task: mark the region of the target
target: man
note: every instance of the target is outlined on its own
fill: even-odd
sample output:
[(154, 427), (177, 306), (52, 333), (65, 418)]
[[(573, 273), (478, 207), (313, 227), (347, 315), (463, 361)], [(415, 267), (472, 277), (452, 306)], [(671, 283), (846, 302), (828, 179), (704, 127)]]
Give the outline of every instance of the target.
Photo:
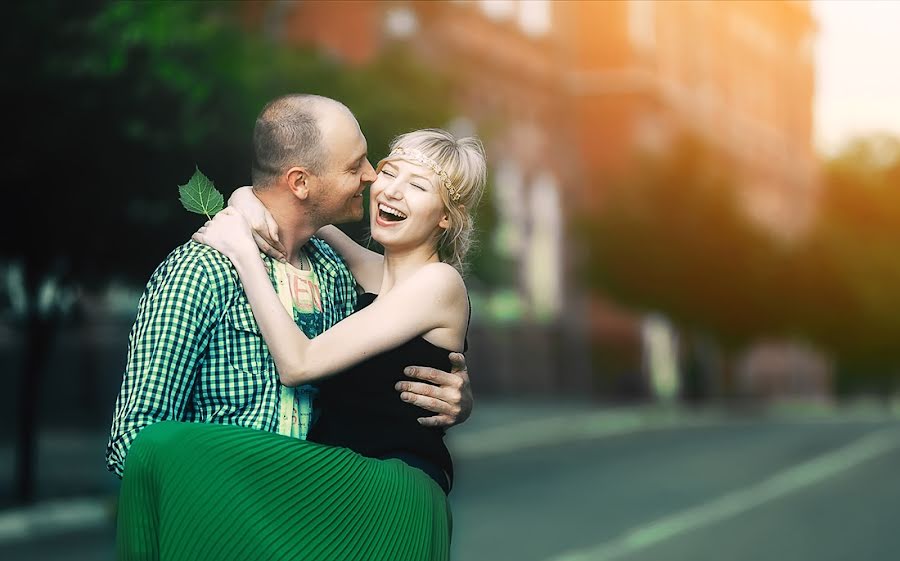
[[(126, 368), (116, 406), (107, 453), (107, 468), (121, 478), (128, 449), (141, 428), (163, 420), (175, 420), (240, 425), (304, 439), (312, 421), (314, 387), (289, 388), (281, 385), (237, 275), (228, 259), (208, 246), (190, 241), (174, 250), (153, 274), (142, 297), (130, 337)], [(312, 235), (324, 225), (362, 219), (363, 188), (376, 177), (367, 156), (367, 143), (352, 112), (337, 101), (323, 97), (297, 94), (274, 99), (261, 111), (254, 128), (252, 176), (255, 194), (273, 215), (282, 249), (294, 271), (266, 256), (270, 276), (285, 305), (308, 336), (316, 336), (351, 313), (356, 303), (355, 279), (331, 247)], [(453, 352), (451, 373), (413, 366), (406, 374), (424, 381), (398, 383), (399, 397), (438, 414), (420, 419), (421, 424), (448, 427), (464, 421), (471, 411), (472, 399), (463, 356)]]

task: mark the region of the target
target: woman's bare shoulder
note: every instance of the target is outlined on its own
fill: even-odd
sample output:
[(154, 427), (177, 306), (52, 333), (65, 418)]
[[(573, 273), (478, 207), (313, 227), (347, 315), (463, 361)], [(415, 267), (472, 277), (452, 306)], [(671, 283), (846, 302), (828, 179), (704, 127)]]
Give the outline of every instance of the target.
[(435, 290), (440, 291), (449, 296), (466, 296), (466, 287), (463, 278), (455, 268), (448, 264), (440, 262), (438, 263), (430, 263), (422, 267), (414, 276), (415, 280), (428, 286), (432, 286)]

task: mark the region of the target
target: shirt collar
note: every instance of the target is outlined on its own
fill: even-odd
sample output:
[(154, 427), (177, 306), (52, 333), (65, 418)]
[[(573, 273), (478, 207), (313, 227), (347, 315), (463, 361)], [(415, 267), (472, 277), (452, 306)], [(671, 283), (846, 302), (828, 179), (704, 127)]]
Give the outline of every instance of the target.
[(318, 271), (322, 271), (326, 272), (332, 277), (337, 276), (338, 272), (334, 259), (326, 255), (323, 246), (327, 247), (324, 241), (313, 236), (304, 247), (310, 260)]

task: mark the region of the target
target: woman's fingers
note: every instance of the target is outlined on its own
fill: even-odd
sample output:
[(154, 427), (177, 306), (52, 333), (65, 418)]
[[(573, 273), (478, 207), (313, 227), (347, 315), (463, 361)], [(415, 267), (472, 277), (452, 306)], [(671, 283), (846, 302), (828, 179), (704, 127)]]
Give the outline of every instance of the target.
[(266, 210), (264, 219), (268, 231), (269, 237), (276, 247), (283, 251), (284, 248), (280, 241), (279, 236), (279, 229), (277, 223), (272, 215)]
[(262, 252), (271, 257), (282, 262), (287, 261), (283, 253), (276, 249), (271, 245), (261, 236), (255, 231), (251, 232), (258, 247)]

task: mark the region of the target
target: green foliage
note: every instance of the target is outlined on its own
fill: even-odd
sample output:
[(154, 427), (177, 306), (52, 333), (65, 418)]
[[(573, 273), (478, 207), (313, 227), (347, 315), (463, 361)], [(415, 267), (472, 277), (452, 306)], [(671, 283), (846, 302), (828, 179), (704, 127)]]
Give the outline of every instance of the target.
[(223, 196), (215, 187), (212, 181), (207, 178), (197, 167), (194, 173), (186, 184), (179, 186), (179, 199), (186, 210), (196, 213), (206, 215), (208, 219), (224, 208), (224, 200)]
[(513, 276), (515, 269), (515, 264), (510, 257), (502, 254), (497, 248), (496, 237), (500, 218), (497, 211), (495, 197), (495, 186), (490, 180), (486, 186), (484, 194), (476, 211), (474, 222), (476, 231), (476, 241), (468, 256), (470, 279), (483, 286), (491, 289), (506, 288), (515, 286), (515, 280)]
[[(319, 93), (344, 101), (358, 116), (374, 161), (384, 154), (391, 137), (414, 128), (444, 125), (453, 112), (445, 79), (415, 63), (409, 54), (398, 50), (361, 67), (348, 67), (311, 49), (287, 45), (241, 25), (240, 2), (151, 2), (75, 3), (58, 0), (40, 0), (11, 6), (13, 26), (1, 38), (5, 53), (16, 53), (4, 67), (11, 79), (0, 85), (11, 109), (9, 160), (18, 163), (12, 168), (10, 208), (41, 209), (41, 220), (54, 226), (29, 232), (30, 243), (20, 243), (22, 232), (8, 231), (2, 237), (2, 259), (27, 259), (34, 268), (62, 258), (79, 282), (106, 282), (112, 275), (143, 281), (172, 248), (188, 239), (197, 224), (171, 202), (171, 192), (162, 187), (199, 166), (220, 184), (233, 187), (249, 184), (252, 128), (257, 114), (268, 100), (289, 92)], [(362, 226), (348, 228), (357, 238), (362, 237)]]
[(590, 252), (586, 273), (589, 285), (610, 294), (623, 303), (637, 309), (661, 311), (681, 325), (715, 333), (722, 342), (733, 345), (780, 326), (773, 291), (778, 255), (775, 245), (745, 218), (735, 201), (735, 189), (724, 168), (702, 143), (685, 137), (666, 158), (642, 161), (636, 175), (608, 182), (604, 187), (607, 191), (601, 214), (580, 227)]
[(786, 336), (807, 340), (836, 358), (838, 387), (881, 387), (900, 371), (900, 257), (900, 139), (878, 136), (852, 142), (842, 153), (824, 164), (817, 222), (804, 241), (788, 249), (780, 246), (746, 219), (734, 199), (735, 190), (724, 170), (701, 144), (687, 139), (664, 159), (645, 162), (638, 175), (607, 184), (608, 194), (601, 215), (580, 228), (590, 254), (585, 273), (589, 286), (639, 310), (660, 310), (684, 328), (707, 333), (727, 347), (736, 348), (759, 337)]
[(794, 262), (798, 316), (806, 319), (806, 329), (831, 349), (840, 363), (839, 372), (847, 375), (884, 377), (900, 367), (900, 274), (900, 139), (881, 135), (854, 140), (839, 154), (825, 164), (817, 225)]

